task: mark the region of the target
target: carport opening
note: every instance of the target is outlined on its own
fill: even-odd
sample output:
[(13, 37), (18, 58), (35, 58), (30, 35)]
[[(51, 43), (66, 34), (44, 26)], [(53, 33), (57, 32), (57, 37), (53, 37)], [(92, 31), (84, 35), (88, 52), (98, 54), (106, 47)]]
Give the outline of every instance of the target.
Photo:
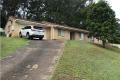
[(75, 32), (70, 32), (70, 40), (75, 40)]

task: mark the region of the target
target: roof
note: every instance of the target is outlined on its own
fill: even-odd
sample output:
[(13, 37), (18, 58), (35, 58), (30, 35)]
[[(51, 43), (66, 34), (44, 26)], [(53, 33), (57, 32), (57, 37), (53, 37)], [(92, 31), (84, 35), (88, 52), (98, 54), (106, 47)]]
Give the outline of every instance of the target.
[(89, 31), (83, 29), (75, 28), (68, 26), (64, 25), (60, 25), (58, 24), (45, 21), (38, 22), (32, 21), (21, 19), (15, 19), (16, 22), (20, 24), (29, 25), (34, 25), (48, 27), (53, 27), (65, 29), (69, 30), (82, 32), (87, 33), (89, 33)]
[(63, 28), (64, 29), (77, 31), (88, 33), (89, 31), (83, 29), (75, 28), (68, 26), (64, 25), (66, 26), (62, 25), (61, 25), (49, 22), (43, 21), (41, 23), (51, 26), (59, 28)]

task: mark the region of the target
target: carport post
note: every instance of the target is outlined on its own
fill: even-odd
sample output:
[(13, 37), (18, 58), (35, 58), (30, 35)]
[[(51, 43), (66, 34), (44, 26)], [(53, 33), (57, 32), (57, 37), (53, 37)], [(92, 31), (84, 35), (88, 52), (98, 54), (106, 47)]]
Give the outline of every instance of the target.
[(54, 27), (52, 25), (51, 30), (51, 40), (54, 39)]

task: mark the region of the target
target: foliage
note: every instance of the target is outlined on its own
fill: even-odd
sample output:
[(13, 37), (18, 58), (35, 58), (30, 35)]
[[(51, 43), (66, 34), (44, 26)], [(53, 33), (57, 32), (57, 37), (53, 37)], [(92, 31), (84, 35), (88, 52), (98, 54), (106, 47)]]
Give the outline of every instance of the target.
[[(80, 25), (80, 21), (81, 21), (85, 18), (82, 18), (83, 15), (85, 15), (80, 12), (85, 8), (85, 2), (88, 0), (51, 0), (53, 1), (49, 0), (48, 0), (46, 4), (46, 8), (45, 8), (47, 12), (46, 15), (46, 20), (55, 22), (63, 24), (66, 24), (72, 26), (79, 26)], [(52, 5), (54, 6), (51, 6)]]
[(114, 35), (112, 40), (110, 40), (111, 43), (115, 43), (120, 44), (120, 23), (115, 33), (115, 35)]
[(102, 40), (103, 44), (104, 48), (106, 43), (106, 42), (114, 39), (112, 38), (115, 37), (118, 25), (117, 21), (115, 17), (115, 13), (114, 12), (107, 3), (108, 2), (102, 1), (97, 2), (99, 3), (95, 3), (89, 6), (89, 9), (87, 13), (87, 20), (86, 20), (88, 24), (88, 30), (90, 30), (90, 35)]
[(9, 16), (14, 16), (20, 18), (33, 20), (38, 21), (44, 20), (57, 23), (62, 24), (64, 24), (72, 26), (77, 26), (79, 29), (79, 26), (84, 26), (81, 28), (85, 28), (85, 15), (86, 17), (85, 13), (86, 3), (88, 1), (93, 2), (93, 0), (3, 0), (1, 1), (2, 9), (2, 14), (1, 12), (2, 18), (1, 17), (2, 21), (2, 27), (4, 27), (7, 20)]
[(1, 12), (1, 27), (4, 28), (6, 23), (9, 16), (13, 16), (17, 17), (21, 15), (20, 14), (19, 11), (18, 11), (21, 5), (25, 3), (26, 3), (27, 0), (1, 0), (0, 4), (1, 6), (0, 10)]

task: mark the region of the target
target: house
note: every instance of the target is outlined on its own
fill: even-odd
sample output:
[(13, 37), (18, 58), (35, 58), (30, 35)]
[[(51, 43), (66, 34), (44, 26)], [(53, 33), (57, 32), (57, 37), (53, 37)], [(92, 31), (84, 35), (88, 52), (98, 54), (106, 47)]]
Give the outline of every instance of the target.
[(45, 32), (45, 36), (44, 39), (51, 40), (55, 39), (70, 40), (88, 40), (88, 31), (86, 30), (81, 29), (77, 28), (69, 27), (70, 26), (65, 26), (57, 24), (44, 21), (40, 22), (29, 21), (27, 20), (20, 19), (13, 17), (9, 17), (8, 21), (5, 27), (5, 32), (7, 36), (16, 37), (14, 36), (19, 36), (20, 28), (24, 27), (28, 25), (35, 25), (43, 27)]
[(4, 36), (5, 34), (4, 29), (0, 27), (0, 36)]

